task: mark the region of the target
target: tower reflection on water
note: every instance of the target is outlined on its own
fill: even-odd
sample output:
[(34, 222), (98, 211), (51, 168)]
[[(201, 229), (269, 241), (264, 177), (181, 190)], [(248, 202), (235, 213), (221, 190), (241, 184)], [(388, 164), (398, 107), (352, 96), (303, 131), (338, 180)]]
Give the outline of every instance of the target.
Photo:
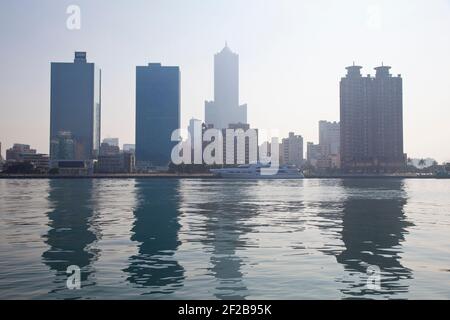
[(43, 236), (45, 242), (50, 248), (42, 254), (43, 262), (52, 270), (56, 272), (54, 280), (55, 285), (51, 293), (67, 290), (66, 283), (68, 274), (66, 272), (67, 268), (72, 265), (78, 266), (81, 270), (81, 281), (84, 286), (95, 286), (96, 283), (92, 266), (98, 257), (98, 253), (93, 247), (95, 243), (99, 238), (100, 234), (92, 222), (94, 218), (94, 202), (93, 181), (89, 179), (83, 179), (75, 182), (71, 180), (49, 180), (50, 188), (48, 198), (51, 208), (48, 214), (48, 223), (49, 229), (46, 235)]
[(137, 180), (136, 187), (137, 204), (134, 213), (135, 218), (132, 230), (131, 241), (137, 241), (138, 253), (129, 258), (129, 266), (123, 271), (128, 275), (127, 279), (130, 283), (146, 289), (144, 294), (171, 294), (183, 285), (184, 275), (184, 269), (173, 256), (181, 243), (178, 238), (178, 234), (180, 227), (179, 220), (179, 181), (173, 180), (150, 182), (143, 180)]
[[(42, 253), (42, 261), (52, 272), (49, 297), (66, 298), (113, 297), (115, 293), (128, 297), (167, 298), (191, 298), (244, 299), (256, 296), (274, 297), (274, 293), (287, 293), (290, 298), (308, 298), (309, 292), (313, 292), (309, 274), (328, 282), (329, 289), (320, 287), (331, 297), (351, 298), (406, 297), (414, 274), (402, 263), (403, 243), (412, 225), (404, 214), (408, 199), (403, 180), (315, 180), (300, 182), (278, 182), (195, 180), (136, 180), (132, 183), (121, 184), (118, 180), (98, 183), (94, 180), (75, 180), (50, 180), (48, 200), (50, 206), (47, 216), (49, 229), (42, 238), (49, 247)], [(75, 265), (81, 268), (82, 290), (66, 290), (67, 266)], [(367, 270), (370, 265), (381, 269), (381, 289), (375, 291), (367, 287)], [(111, 192), (118, 198), (116, 202), (111, 199)], [(118, 209), (111, 209), (117, 203)]]
[(204, 193), (193, 193), (187, 190), (184, 200), (190, 204), (191, 208), (204, 216), (204, 228), (200, 232), (204, 235), (200, 240), (210, 254), (209, 274), (215, 278), (215, 285), (214, 296), (219, 299), (227, 300), (236, 299), (244, 299), (250, 294), (244, 282), (241, 268), (245, 263), (237, 251), (242, 250), (251, 245), (246, 238), (246, 234), (253, 233), (252, 228), (246, 224), (253, 217), (259, 213), (250, 200), (254, 195), (254, 183), (247, 184), (241, 182), (237, 185), (226, 183), (213, 183), (203, 182), (203, 187), (208, 191)]
[(361, 274), (366, 274), (368, 266), (376, 266), (380, 268), (380, 290), (370, 290), (363, 276), (361, 281), (346, 279), (341, 281), (347, 285), (341, 291), (348, 297), (357, 297), (375, 295), (391, 296), (408, 292), (407, 280), (412, 278), (412, 271), (401, 264), (402, 244), (410, 226), (414, 225), (405, 218), (404, 207), (408, 201), (403, 180), (366, 180), (350, 179), (342, 181), (342, 186), (347, 195), (342, 204), (342, 224), (341, 239), (345, 247), (340, 253), (336, 253), (337, 262), (342, 264), (350, 277), (357, 276), (361, 279)]

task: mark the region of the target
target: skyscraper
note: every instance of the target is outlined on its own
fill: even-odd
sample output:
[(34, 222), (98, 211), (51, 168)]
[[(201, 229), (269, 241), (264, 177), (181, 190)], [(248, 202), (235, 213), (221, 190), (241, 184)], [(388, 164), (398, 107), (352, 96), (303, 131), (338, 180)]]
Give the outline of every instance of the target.
[[(87, 63), (85, 52), (75, 52), (75, 58), (73, 63), (51, 63), (51, 108), (50, 131), (50, 141), (58, 139), (58, 135), (62, 132), (70, 132), (74, 141), (75, 149), (74, 156), (76, 160), (87, 160), (97, 157), (100, 141), (101, 92), (101, 70), (96, 68), (94, 63)], [(55, 159), (55, 155), (51, 154), (52, 159)]]
[(376, 74), (373, 80), (373, 97), (374, 101), (373, 110), (373, 126), (374, 150), (379, 165), (385, 167), (388, 171), (397, 170), (405, 166), (406, 160), (403, 147), (403, 105), (402, 82), (401, 74), (394, 78), (389, 71), (392, 67), (386, 66), (375, 67)]
[(402, 115), (402, 76), (394, 77), (389, 73), (390, 67), (384, 66), (376, 68), (376, 77), (369, 76), (363, 77), (360, 71), (362, 67), (353, 65), (347, 68), (348, 73), (341, 81), (340, 85), (341, 165), (342, 169), (347, 172), (394, 172), (400, 170), (404, 167)]
[(169, 66), (163, 66), (159, 63), (151, 63), (146, 66), (137, 66), (136, 71), (136, 163), (140, 170), (151, 167), (166, 167), (170, 163), (172, 150), (176, 143), (171, 141), (171, 136), (173, 131), (180, 128), (180, 72), (179, 67)]
[(222, 51), (216, 54), (214, 58), (214, 101), (205, 101), (205, 121), (207, 126), (213, 125), (216, 129), (227, 129), (230, 124), (247, 124), (247, 105), (239, 105), (239, 56), (231, 51), (227, 44), (226, 44)]

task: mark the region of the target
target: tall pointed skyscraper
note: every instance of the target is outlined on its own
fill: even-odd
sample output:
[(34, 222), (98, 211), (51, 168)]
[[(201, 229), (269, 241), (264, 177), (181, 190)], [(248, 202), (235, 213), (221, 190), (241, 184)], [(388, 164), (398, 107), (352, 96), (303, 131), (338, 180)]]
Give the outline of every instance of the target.
[(226, 129), (230, 124), (247, 123), (247, 105), (239, 105), (239, 56), (231, 51), (226, 43), (224, 49), (215, 55), (214, 60), (214, 101), (205, 101), (205, 121), (207, 125), (212, 125), (218, 129)]

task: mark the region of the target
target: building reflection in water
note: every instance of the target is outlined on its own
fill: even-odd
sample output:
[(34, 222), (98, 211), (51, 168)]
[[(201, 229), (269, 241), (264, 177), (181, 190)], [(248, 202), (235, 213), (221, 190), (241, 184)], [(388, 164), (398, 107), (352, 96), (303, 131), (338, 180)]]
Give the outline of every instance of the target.
[[(343, 203), (342, 228), (342, 240), (346, 249), (336, 255), (337, 261), (342, 264), (350, 277), (355, 276), (360, 279), (354, 281), (347, 279), (341, 280), (347, 286), (341, 291), (348, 296), (360, 297), (364, 295), (382, 295), (387, 296), (396, 295), (408, 292), (407, 279), (412, 279), (412, 272), (401, 264), (402, 243), (407, 230), (412, 224), (406, 220), (403, 209), (407, 201), (407, 197), (402, 180), (366, 180), (350, 179), (341, 181), (347, 195)], [(367, 278), (366, 274), (368, 266), (378, 266), (381, 271), (381, 291), (370, 290), (367, 286)]]
[(243, 280), (243, 273), (241, 269), (244, 264), (243, 260), (237, 253), (239, 248), (243, 250), (250, 245), (245, 236), (253, 231), (248, 221), (259, 212), (256, 204), (250, 200), (258, 188), (258, 182), (235, 183), (223, 180), (218, 183), (214, 181), (185, 181), (182, 190), (183, 202), (188, 203), (192, 214), (202, 215), (201, 223), (192, 223), (189, 227), (193, 232), (197, 232), (203, 235), (201, 242), (206, 248), (204, 250), (211, 254), (209, 270), (216, 280), (215, 297), (224, 300), (243, 300), (248, 296), (249, 292)]
[(99, 232), (97, 232), (92, 222), (94, 218), (93, 199), (93, 181), (89, 179), (71, 180), (60, 179), (62, 180), (51, 180), (49, 183), (50, 187), (48, 199), (51, 206), (51, 210), (48, 215), (50, 229), (43, 237), (45, 242), (50, 248), (42, 254), (43, 262), (52, 270), (56, 271), (56, 277), (54, 281), (56, 286), (51, 292), (63, 290), (67, 290), (66, 283), (68, 275), (66, 271), (69, 266), (75, 265), (81, 268), (81, 281), (82, 287), (95, 285), (95, 277), (92, 277), (93, 272), (92, 264), (98, 257), (98, 252), (92, 247), (99, 237)]
[(129, 258), (129, 266), (124, 270), (128, 275), (127, 281), (135, 285), (147, 289), (146, 294), (170, 294), (183, 285), (184, 277), (184, 269), (177, 261), (174, 256), (180, 244), (178, 233), (180, 228), (179, 219), (179, 180), (137, 180), (136, 187), (137, 206), (134, 211), (135, 220), (132, 230), (131, 240), (138, 242), (138, 253)]

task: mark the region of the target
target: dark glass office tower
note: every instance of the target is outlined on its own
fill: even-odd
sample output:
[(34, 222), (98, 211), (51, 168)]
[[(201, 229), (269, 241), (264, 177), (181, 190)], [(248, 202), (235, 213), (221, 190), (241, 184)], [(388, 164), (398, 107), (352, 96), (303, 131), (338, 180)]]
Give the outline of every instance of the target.
[[(101, 93), (101, 70), (97, 68), (94, 63), (87, 63), (85, 52), (75, 52), (75, 58), (73, 63), (51, 63), (51, 108), (50, 131), (50, 144), (58, 139), (58, 136), (62, 133), (70, 133), (73, 139), (74, 145), (74, 156), (76, 160), (87, 160), (95, 158), (98, 153), (100, 142)], [(57, 154), (51, 154), (51, 158), (57, 160)]]
[(375, 77), (367, 76), (362, 76), (360, 71), (362, 67), (358, 66), (347, 67), (348, 74), (340, 81), (341, 157), (341, 167), (345, 172), (362, 173), (378, 173), (397, 172), (403, 170), (405, 166), (405, 157), (403, 153), (402, 80), (401, 76), (393, 77), (389, 72), (390, 67), (385, 66), (377, 67)]
[(162, 66), (158, 63), (151, 63), (147, 66), (138, 66), (136, 69), (136, 162), (138, 170), (153, 167), (167, 167), (171, 159), (171, 153), (173, 148), (177, 142), (171, 142), (171, 136), (173, 131), (180, 128), (180, 72), (179, 67), (169, 66)]

